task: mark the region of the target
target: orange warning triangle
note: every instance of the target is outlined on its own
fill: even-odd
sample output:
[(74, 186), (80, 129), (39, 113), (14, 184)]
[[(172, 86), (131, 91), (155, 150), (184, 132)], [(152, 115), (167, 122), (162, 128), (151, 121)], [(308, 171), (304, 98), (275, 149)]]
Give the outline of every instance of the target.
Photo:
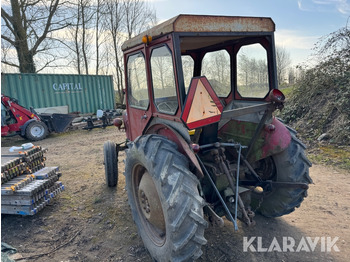
[(193, 99), (190, 111), (188, 116), (187, 121), (188, 124), (201, 120), (216, 116), (221, 114), (221, 112), (218, 107), (209, 93), (206, 89), (201, 80), (202, 79), (199, 79)]
[(219, 122), (221, 118), (221, 113), (223, 110), (223, 106), (219, 98), (211, 86), (209, 82), (205, 76), (198, 77), (193, 77), (191, 82), (181, 116), (181, 119), (188, 129), (194, 129), (209, 125), (216, 122)]

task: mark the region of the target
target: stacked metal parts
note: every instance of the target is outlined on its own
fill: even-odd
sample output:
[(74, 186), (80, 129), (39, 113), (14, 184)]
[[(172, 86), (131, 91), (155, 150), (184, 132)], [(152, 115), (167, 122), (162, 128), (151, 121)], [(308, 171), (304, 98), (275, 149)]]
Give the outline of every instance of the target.
[(47, 151), (39, 146), (34, 146), (27, 150), (13, 153), (9, 152), (9, 148), (2, 148), (1, 161), (1, 214), (33, 215), (42, 209), (58, 194), (64, 189), (64, 185), (59, 180), (61, 174), (59, 171), (59, 167), (45, 167), (45, 161), (46, 159), (44, 155)]

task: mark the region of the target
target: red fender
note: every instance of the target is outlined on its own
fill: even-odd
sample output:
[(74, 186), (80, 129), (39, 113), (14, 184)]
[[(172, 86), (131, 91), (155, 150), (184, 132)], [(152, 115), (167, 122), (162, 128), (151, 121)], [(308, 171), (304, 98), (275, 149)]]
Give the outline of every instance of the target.
[(147, 129), (144, 134), (157, 134), (166, 137), (170, 140), (177, 144), (179, 152), (186, 156), (187, 156), (190, 161), (191, 164), (195, 167), (196, 171), (195, 175), (200, 179), (204, 177), (198, 161), (195, 155), (195, 154), (190, 147), (189, 144), (176, 130), (169, 126), (165, 124), (154, 124)]
[(263, 132), (264, 138), (264, 144), (262, 148), (262, 158), (266, 158), (267, 157), (281, 152), (285, 150), (289, 145), (291, 141), (291, 135), (289, 131), (283, 123), (282, 123), (274, 117), (271, 124), (269, 125), (272, 125), (276, 128), (272, 131), (268, 131)]
[[(265, 124), (265, 128), (263, 128), (253, 148), (249, 157), (249, 162), (254, 162), (267, 157), (281, 152), (285, 150), (289, 145), (291, 141), (291, 135), (288, 129), (279, 121), (275, 118), (273, 118), (270, 124)], [(228, 141), (231, 139), (242, 144), (248, 146), (253, 136), (258, 125), (259, 124), (255, 123), (240, 121), (232, 120), (227, 123), (219, 130), (219, 134), (223, 141)]]

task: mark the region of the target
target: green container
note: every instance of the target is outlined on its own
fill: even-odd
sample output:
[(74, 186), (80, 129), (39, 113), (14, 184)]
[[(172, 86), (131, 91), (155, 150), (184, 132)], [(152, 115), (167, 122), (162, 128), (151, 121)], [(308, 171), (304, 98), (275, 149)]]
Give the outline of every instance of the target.
[(2, 74), (1, 79), (1, 94), (15, 98), (19, 101), (19, 104), (27, 108), (41, 108), (61, 106), (68, 106), (69, 112), (79, 112), (83, 114), (90, 113), (95, 113), (99, 109), (115, 109), (115, 95), (112, 76), (90, 75), (41, 74)]

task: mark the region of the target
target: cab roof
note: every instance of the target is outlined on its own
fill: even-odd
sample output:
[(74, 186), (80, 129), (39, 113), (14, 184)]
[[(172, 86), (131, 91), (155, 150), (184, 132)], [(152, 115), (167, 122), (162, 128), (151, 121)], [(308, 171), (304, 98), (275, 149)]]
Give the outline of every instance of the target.
[(142, 36), (149, 35), (154, 39), (173, 32), (194, 33), (200, 33), (221, 32), (225, 33), (242, 32), (275, 32), (275, 24), (271, 18), (263, 17), (251, 17), (229, 16), (194, 15), (181, 14), (168, 20), (126, 41), (122, 46), (122, 50), (124, 51), (140, 44), (142, 44)]

